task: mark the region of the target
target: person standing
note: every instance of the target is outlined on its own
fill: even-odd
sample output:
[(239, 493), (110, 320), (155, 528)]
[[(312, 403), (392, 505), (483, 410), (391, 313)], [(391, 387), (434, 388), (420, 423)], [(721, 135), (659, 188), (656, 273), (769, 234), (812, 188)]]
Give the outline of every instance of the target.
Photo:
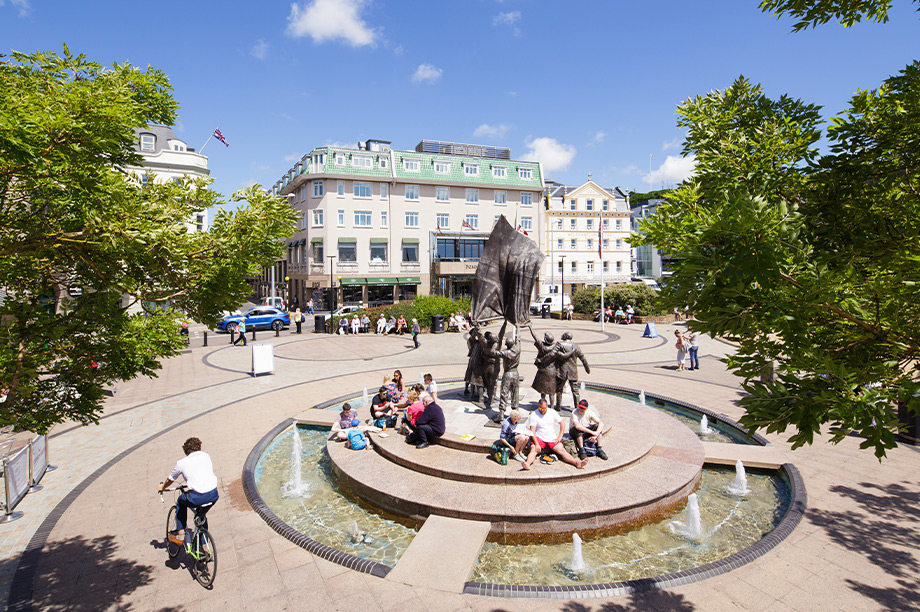
[[(201, 450), (202, 446), (200, 439), (196, 437), (190, 437), (183, 443), (184, 458), (179, 460), (165, 481), (159, 484), (157, 490), (161, 492), (175, 482), (180, 476), (186, 481), (188, 489), (179, 496), (176, 502), (176, 529), (167, 535), (173, 544), (191, 544), (191, 531), (187, 527), (187, 509), (197, 507), (204, 520), (204, 530), (208, 527), (206, 513), (219, 499), (217, 487), (218, 481), (209, 455)], [(202, 506), (209, 506), (203, 511)]]
[(676, 340), (675, 347), (677, 350), (677, 371), (685, 371), (685, 364), (687, 353), (687, 345), (684, 337), (679, 330), (675, 330), (674, 332)]
[(307, 302), (306, 309), (307, 307), (307, 312), (312, 315), (315, 314), (314, 309), (314, 302), (312, 296), (311, 299)]
[(243, 346), (247, 346), (246, 333), (246, 325), (245, 316), (239, 320), (238, 329), (239, 334), (232, 344), (236, 345), (241, 342)]
[(689, 336), (689, 351), (690, 365), (689, 370), (699, 370), (699, 365), (698, 352), (699, 348), (698, 343), (698, 338), (701, 332), (693, 331)]
[(567, 319), (571, 321), (573, 318), (574, 309), (574, 305), (570, 302), (566, 307)]
[(420, 332), (420, 327), (417, 319), (413, 318), (412, 321), (411, 331), (414, 344), (414, 348), (419, 348), (420, 344), (418, 340), (418, 336)]
[(291, 317), (294, 321), (296, 326), (296, 333), (301, 335), (302, 331), (302, 325), (304, 316), (301, 312), (300, 308), (297, 308)]

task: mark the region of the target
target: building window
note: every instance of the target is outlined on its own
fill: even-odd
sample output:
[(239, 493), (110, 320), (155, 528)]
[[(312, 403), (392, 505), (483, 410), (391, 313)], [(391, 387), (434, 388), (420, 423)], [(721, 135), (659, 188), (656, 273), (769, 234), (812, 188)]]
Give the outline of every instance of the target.
[(521, 228), (526, 231), (532, 231), (532, 217), (527, 216), (523, 216), (521, 219)]
[(434, 172), (438, 174), (449, 174), (451, 170), (450, 162), (438, 160), (434, 160)]
[(474, 204), (478, 204), (479, 200), (479, 190), (474, 188), (475, 189), (466, 189), (466, 203)]
[(419, 260), (419, 253), (418, 244), (414, 244), (402, 243), (402, 262), (407, 263), (417, 263)]
[(622, 223), (621, 219), (616, 219), (616, 226), (615, 226), (617, 230), (621, 230), (622, 228)]
[(594, 273), (594, 263), (592, 262), (587, 262), (586, 265), (586, 271), (588, 275), (593, 275)]
[(532, 194), (528, 192), (521, 192), (520, 196), (521, 200), (521, 205), (529, 207), (532, 206)]
[(324, 212), (321, 208), (313, 211), (312, 216), (312, 227), (323, 227), (324, 216)]
[(605, 238), (604, 238), (602, 242), (602, 248), (604, 251), (609, 250), (609, 239)]
[(609, 271), (608, 261), (604, 261), (603, 264), (603, 270), (605, 273)]
[(381, 226), (382, 228), (386, 228), (388, 224), (388, 214), (386, 211), (382, 211), (381, 214)]
[(572, 260), (570, 270), (572, 274), (577, 273), (577, 262)]
[(507, 168), (503, 166), (492, 166), (492, 176), (495, 178), (503, 178), (501, 179), (507, 178)]
[(372, 243), (370, 246), (370, 261), (373, 263), (383, 263), (387, 261), (387, 243)]
[(570, 210), (574, 211), (577, 210), (577, 201), (574, 199), (573, 199), (569, 201), (570, 206)]
[(346, 243), (338, 242), (338, 259), (340, 263), (353, 263), (357, 261), (357, 254), (356, 243)]
[(415, 228), (419, 227), (419, 212), (405, 212), (405, 226), (408, 228)]
[(577, 246), (577, 244), (576, 239), (571, 239), (570, 242), (570, 249), (572, 250), (576, 250)]
[(556, 228), (561, 230), (562, 228), (563, 230), (563, 220), (561, 219), (557, 219), (556, 224)]
[(559, 261), (558, 263), (557, 261), (557, 269), (559, 273), (562, 273), (563, 271), (563, 261)]
[(419, 201), (419, 185), (406, 185), (405, 190), (405, 199), (408, 201)]
[(616, 239), (616, 248), (617, 250), (621, 250), (623, 247), (623, 243), (622, 239)]
[(602, 211), (608, 211), (609, 209), (609, 201), (607, 200), (603, 200), (602, 203)]
[(594, 230), (593, 223), (594, 220), (589, 218), (590, 219), (586, 219), (586, 229), (589, 230)]
[(505, 205), (507, 199), (506, 192), (501, 190), (496, 190), (494, 193), (494, 203), (498, 205)]
[(519, 168), (518, 171), (520, 180), (532, 180), (533, 176), (532, 175), (532, 168)]
[(385, 183), (381, 183), (380, 186), (380, 194), (381, 198), (387, 198), (388, 196), (388, 185)]
[[(306, 213), (302, 213), (300, 217), (300, 230), (306, 229), (307, 223), (306, 217)], [(197, 215), (197, 223), (200, 225), (203, 221), (202, 215)]]
[(141, 151), (149, 151), (151, 152), (155, 150), (155, 143), (156, 139), (154, 135), (148, 134), (143, 134), (140, 139)]
[(602, 221), (602, 228), (605, 230), (609, 229), (609, 219), (605, 218)]
[(370, 198), (372, 194), (371, 184), (369, 183), (353, 182), (353, 196), (360, 198)]
[(371, 227), (372, 223), (372, 211), (355, 211), (354, 216), (354, 225), (360, 227)]
[(465, 216), (465, 222), (468, 227), (473, 230), (478, 230), (478, 215), (473, 214)]
[(563, 239), (557, 239), (557, 250), (563, 250)]
[(479, 164), (465, 163), (464, 166), (464, 174), (467, 176), (479, 176)]
[(380, 157), (379, 162), (379, 167), (382, 169), (387, 169), (388, 167), (388, 158), (386, 157)]
[(325, 153), (318, 153), (313, 155), (313, 164), (315, 168), (314, 171), (318, 171), (325, 163)]
[(324, 250), (322, 242), (316, 242), (312, 244), (312, 257), (315, 262), (319, 263), (323, 263), (324, 255)]
[(577, 222), (576, 219), (572, 218), (571, 220), (570, 218), (570, 229), (572, 230), (576, 230), (577, 226)]
[(616, 270), (618, 273), (622, 271), (622, 263), (621, 261), (617, 261), (616, 264)]
[(449, 214), (445, 213), (438, 213), (436, 216), (436, 221), (438, 229), (443, 230), (449, 228)]
[(337, 194), (340, 198), (344, 196), (344, 181), (340, 180), (338, 181), (337, 182)]
[(336, 153), (335, 156), (335, 164), (340, 166), (345, 164), (345, 155), (342, 153)]
[(448, 202), (450, 195), (450, 187), (436, 187), (436, 191), (435, 198), (437, 202)]
[(360, 168), (372, 168), (373, 164), (373, 160), (370, 156), (360, 155), (352, 155), (352, 166)]
[(590, 238), (586, 240), (586, 249), (590, 251), (594, 250), (593, 249), (593, 239)]
[(420, 164), (419, 159), (415, 158), (403, 158), (403, 167), (404, 171), (411, 172), (420, 172)]
[(337, 215), (338, 226), (340, 226), (340, 227), (345, 225), (345, 211), (343, 210), (338, 210)]

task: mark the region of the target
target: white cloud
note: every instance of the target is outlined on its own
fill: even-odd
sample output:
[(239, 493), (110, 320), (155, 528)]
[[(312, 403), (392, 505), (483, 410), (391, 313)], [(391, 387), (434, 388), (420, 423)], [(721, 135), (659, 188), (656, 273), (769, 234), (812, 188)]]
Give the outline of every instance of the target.
[(510, 127), (504, 124), (496, 125), (483, 124), (476, 128), (473, 134), (476, 137), (499, 138), (504, 137)]
[(291, 4), (291, 12), (288, 18), (289, 23), (287, 33), (296, 38), (310, 36), (315, 43), (340, 40), (354, 47), (375, 45), (378, 34), (374, 29), (369, 27), (360, 15), (366, 4), (366, 0), (314, 0), (302, 7), (295, 3)]
[(601, 131), (597, 131), (593, 136), (591, 140), (588, 144), (588, 146), (592, 146), (600, 144), (603, 142), (607, 134)]
[(558, 143), (554, 138), (544, 137), (538, 137), (524, 143), (529, 149), (521, 159), (534, 161), (538, 161), (542, 163), (544, 172), (550, 172), (567, 169), (576, 155), (576, 150), (574, 146)]
[(401, 44), (396, 46), (393, 50), (394, 55), (395, 55), (399, 56), (403, 54), (404, 50), (403, 44), (402, 46)]
[(674, 156), (669, 155), (659, 167), (643, 177), (643, 181), (651, 186), (663, 184), (668, 185), (680, 183), (693, 175), (696, 163), (694, 155), (688, 157)]
[(493, 20), (493, 26), (506, 25), (512, 25), (521, 19), (521, 15), (520, 11), (511, 11), (509, 12), (500, 12)]
[(432, 83), (438, 80), (443, 75), (443, 70), (427, 63), (422, 63), (416, 70), (412, 77), (413, 82), (419, 83), (424, 82)]
[[(31, 6), (29, 0), (10, 0), (11, 6), (18, 9), (18, 17), (24, 18), (29, 16), (31, 12)], [(0, 0), (0, 6), (4, 6), (4, 1)]]
[(290, 154), (283, 157), (284, 161), (289, 162), (294, 162), (299, 161), (302, 157), (302, 155), (298, 154), (294, 153), (296, 154)]
[(610, 172), (616, 173), (627, 176), (632, 175), (637, 175), (642, 173), (641, 169), (636, 165), (629, 165), (623, 168), (613, 167)]
[(508, 95), (511, 97), (515, 97), (519, 94), (518, 93), (517, 91), (508, 91), (507, 94)]
[(673, 139), (662, 144), (662, 151), (666, 151), (678, 148), (682, 145), (683, 141), (683, 136), (678, 136)]
[(356, 148), (356, 142), (331, 141), (326, 141), (323, 145), (329, 147), (342, 148)]
[(252, 56), (256, 57), (257, 59), (262, 60), (266, 59), (268, 51), (269, 44), (262, 39), (258, 39), (252, 47), (250, 52)]

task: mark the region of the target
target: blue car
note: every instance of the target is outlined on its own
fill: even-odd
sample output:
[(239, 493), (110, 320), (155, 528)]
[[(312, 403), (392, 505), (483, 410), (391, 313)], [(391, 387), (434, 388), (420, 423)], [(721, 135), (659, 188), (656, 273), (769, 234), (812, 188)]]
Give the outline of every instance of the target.
[(261, 306), (252, 309), (242, 315), (234, 315), (226, 316), (218, 322), (218, 330), (223, 331), (237, 331), (239, 327), (239, 323), (241, 319), (245, 318), (247, 331), (254, 329), (270, 329), (278, 331), (290, 325), (290, 318), (287, 312), (274, 308), (265, 306)]

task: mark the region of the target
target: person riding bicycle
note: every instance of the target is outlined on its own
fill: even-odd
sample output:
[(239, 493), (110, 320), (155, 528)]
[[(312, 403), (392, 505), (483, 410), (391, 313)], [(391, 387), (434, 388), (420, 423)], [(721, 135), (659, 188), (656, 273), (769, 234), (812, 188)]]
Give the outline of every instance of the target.
[[(191, 544), (191, 530), (187, 528), (187, 508), (197, 509), (204, 505), (211, 504), (205, 512), (218, 501), (217, 478), (213, 471), (212, 461), (209, 455), (201, 450), (201, 441), (196, 437), (191, 437), (184, 442), (183, 447), (186, 457), (180, 459), (166, 480), (158, 485), (158, 493), (173, 484), (181, 475), (185, 480), (189, 488), (179, 496), (176, 502), (176, 529), (168, 535), (173, 544)], [(200, 513), (204, 519), (203, 527), (207, 529), (206, 513)]]

